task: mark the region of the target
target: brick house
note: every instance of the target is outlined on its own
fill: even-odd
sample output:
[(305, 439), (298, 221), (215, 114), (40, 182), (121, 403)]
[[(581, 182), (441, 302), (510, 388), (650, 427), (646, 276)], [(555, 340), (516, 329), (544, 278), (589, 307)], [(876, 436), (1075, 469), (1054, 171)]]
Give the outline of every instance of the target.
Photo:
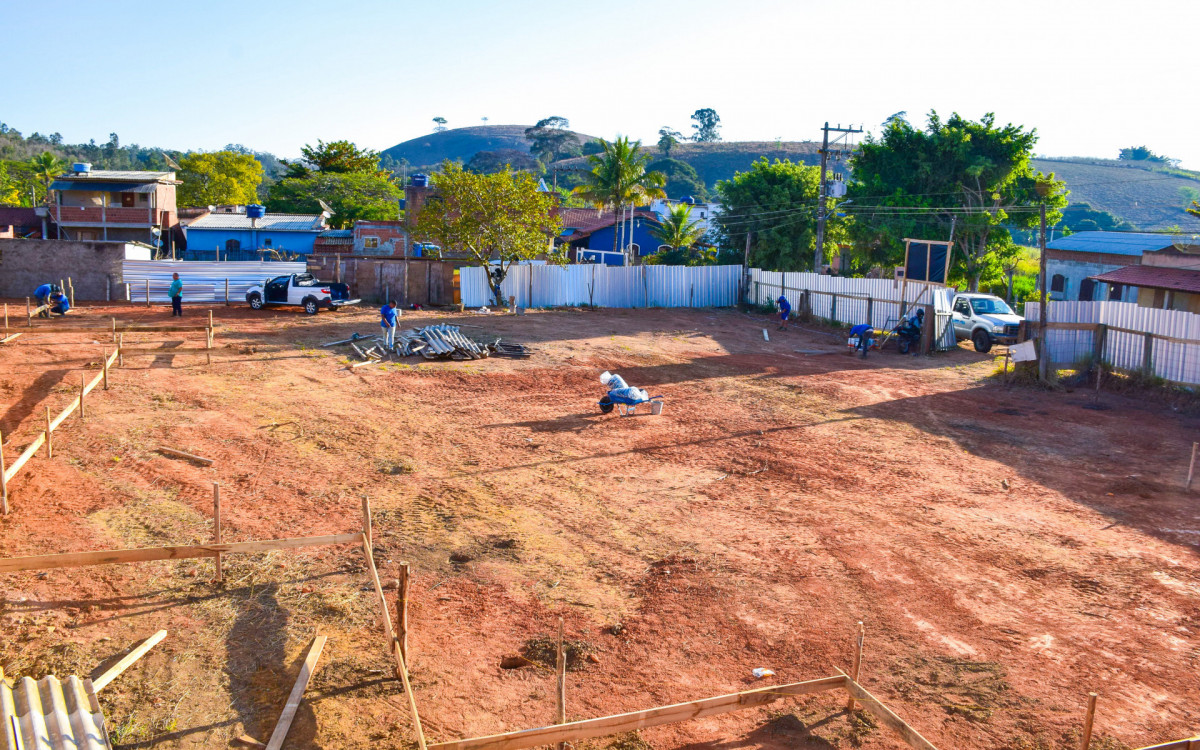
[(173, 172), (92, 170), (90, 164), (80, 163), (73, 165), (72, 171), (59, 176), (51, 185), (53, 203), (50, 207), (50, 217), (59, 228), (60, 238), (76, 240), (142, 242), (154, 247), (173, 248), (182, 238), (176, 202), (176, 186), (181, 184)]
[(406, 221), (356, 221), (353, 227), (351, 252), (356, 255), (405, 257), (408, 253), (409, 243), (409, 234)]

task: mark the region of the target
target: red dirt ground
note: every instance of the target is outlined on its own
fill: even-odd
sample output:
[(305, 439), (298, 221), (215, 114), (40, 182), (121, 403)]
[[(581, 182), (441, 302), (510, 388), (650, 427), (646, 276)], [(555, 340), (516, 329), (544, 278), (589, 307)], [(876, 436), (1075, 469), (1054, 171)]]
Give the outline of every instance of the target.
[[(225, 541), (357, 531), (362, 495), (373, 503), (377, 560), (386, 580), (407, 559), (415, 571), (410, 614), (413, 683), (430, 742), (544, 725), (554, 720), (553, 671), (542, 665), (505, 671), (499, 662), (566, 621), (567, 634), (595, 655), (568, 676), (568, 718), (585, 718), (828, 675), (848, 666), (857, 621), (867, 628), (862, 682), (941, 749), (1066, 747), (1077, 735), (1089, 689), (1100, 693), (1094, 748), (1138, 747), (1199, 731), (1200, 523), (1195, 497), (1181, 492), (1198, 420), (1165, 406), (1110, 394), (1094, 395), (1000, 387), (992, 360), (965, 350), (918, 360), (883, 352), (864, 361), (842, 354), (836, 335), (798, 329), (762, 338), (763, 319), (731, 311), (553, 311), (513, 317), (415, 313), (403, 323), (462, 322), (536, 347), (532, 359), (401, 363), (347, 370), (343, 351), (319, 343), (377, 330), (371, 310), (316, 316), (220, 307), (213, 365), (197, 355), (131, 356), (88, 401), (86, 420), (73, 416), (54, 436), (55, 456), (33, 458), (10, 485), (11, 514), (0, 521), (4, 556), (208, 541), (211, 537), (211, 482), (222, 483)], [(212, 561), (191, 560), (0, 575), (0, 663), (8, 675), (90, 674), (135, 641), (165, 627), (169, 638), (101, 694), (110, 728), (121, 747), (224, 747), (237, 734), (268, 737), (313, 634), (331, 636), (290, 738), (291, 748), (409, 747), (412, 735), (401, 688), (392, 678), (361, 553), (347, 546), (226, 557), (226, 584), (211, 584)], [(898, 748), (901, 741), (869, 720), (848, 721), (840, 691), (659, 728), (591, 747)], [(57, 413), (101, 359), (104, 335), (25, 336), (0, 347), (0, 429), (10, 461), (44, 426), (45, 405)], [(600, 416), (595, 405), (604, 368), (667, 398), (662, 416)], [(89, 307), (71, 322), (171, 321), (164, 307)], [(201, 334), (128, 335), (126, 346), (203, 346)], [(162, 445), (216, 459), (210, 469), (160, 455)], [(754, 667), (771, 667), (778, 676), (755, 681)]]

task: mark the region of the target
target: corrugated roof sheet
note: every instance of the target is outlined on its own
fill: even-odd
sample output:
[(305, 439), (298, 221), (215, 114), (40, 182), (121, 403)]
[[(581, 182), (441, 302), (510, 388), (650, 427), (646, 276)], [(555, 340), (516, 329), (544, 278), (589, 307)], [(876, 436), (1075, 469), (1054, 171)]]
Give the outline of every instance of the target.
[[(36, 682), (31, 677), (24, 677), (11, 684), (0, 676), (0, 737), (4, 739), (2, 750), (107, 750), (111, 748), (104, 725), (104, 717), (90, 682), (73, 675), (64, 682), (53, 676), (47, 676)], [(13, 736), (13, 719), (21, 734), (19, 742)]]
[(243, 214), (211, 213), (194, 220), (188, 225), (188, 232), (198, 229), (227, 230), (249, 230), (254, 229), (276, 231), (319, 232), (326, 231), (320, 215), (266, 214), (257, 221), (257, 226), (252, 226), (250, 218)]
[(50, 186), (52, 190), (78, 190), (112, 192), (153, 193), (156, 189), (157, 183), (107, 182), (92, 180), (80, 180), (72, 178), (55, 180)]
[(321, 232), (318, 236), (322, 238), (349, 238), (353, 236), (353, 230), (349, 229), (332, 229)]
[(79, 174), (69, 171), (58, 176), (62, 179), (79, 179), (135, 181), (158, 181), (171, 182), (176, 181), (174, 172), (137, 171), (119, 170), (91, 170), (90, 172)]
[(1158, 289), (1165, 289), (1193, 293), (1200, 293), (1200, 271), (1170, 267), (1137, 265), (1123, 267), (1106, 273), (1090, 277), (1095, 280), (1110, 283)]
[(1047, 248), (1057, 250), (1139, 256), (1146, 251), (1156, 251), (1172, 246), (1172, 236), (1164, 234), (1092, 231), (1084, 231), (1056, 239), (1046, 244)]

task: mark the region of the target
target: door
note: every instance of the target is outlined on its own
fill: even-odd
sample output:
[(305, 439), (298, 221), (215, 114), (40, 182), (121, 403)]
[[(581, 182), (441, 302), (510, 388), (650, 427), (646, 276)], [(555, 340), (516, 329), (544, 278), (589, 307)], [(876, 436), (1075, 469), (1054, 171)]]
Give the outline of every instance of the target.
[(273, 303), (286, 303), (288, 300), (288, 289), (291, 276), (281, 276), (269, 281), (265, 287), (266, 301)]
[(970, 338), (972, 323), (971, 319), (972, 313), (969, 301), (965, 298), (959, 297), (954, 302), (952, 317), (956, 337), (961, 338)]

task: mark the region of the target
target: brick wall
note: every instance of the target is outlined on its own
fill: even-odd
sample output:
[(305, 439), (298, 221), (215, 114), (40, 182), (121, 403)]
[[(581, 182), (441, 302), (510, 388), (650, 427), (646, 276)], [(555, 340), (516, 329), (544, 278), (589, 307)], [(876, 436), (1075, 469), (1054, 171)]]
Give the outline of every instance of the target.
[[(359, 255), (403, 257), (408, 254), (408, 234), (403, 221), (356, 221), (353, 230), (353, 253)], [(368, 247), (368, 241), (373, 241), (374, 247)]]
[(349, 284), (351, 296), (361, 298), (368, 303), (383, 303), (385, 295), (393, 297), (404, 307), (412, 303), (424, 305), (456, 305), (454, 279), (457, 265), (448, 261), (348, 255), (309, 255), (307, 270), (322, 281), (340, 280)]
[(0, 239), (0, 297), (20, 299), (31, 295), (40, 284), (71, 278), (77, 300), (107, 300), (111, 288), (114, 299), (118, 296), (116, 290), (122, 281), (122, 264), (126, 256), (126, 244), (122, 242), (6, 239)]

